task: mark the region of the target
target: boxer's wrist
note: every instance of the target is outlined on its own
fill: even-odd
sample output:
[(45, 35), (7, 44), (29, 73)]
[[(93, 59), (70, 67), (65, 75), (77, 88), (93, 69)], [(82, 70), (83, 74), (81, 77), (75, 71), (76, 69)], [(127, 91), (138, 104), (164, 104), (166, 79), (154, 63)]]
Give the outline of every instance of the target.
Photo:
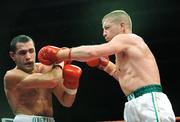
[(111, 66), (112, 64), (113, 66), (112, 62), (109, 62), (107, 66), (103, 68), (104, 71), (108, 73), (108, 74), (112, 76), (114, 73), (116, 69)]
[(64, 91), (69, 94), (71, 95), (75, 95), (77, 93), (77, 89), (72, 89), (66, 88), (64, 85)]
[(58, 51), (57, 53), (57, 57), (62, 60), (71, 60), (71, 50), (73, 49), (69, 48), (65, 48), (63, 49)]
[(62, 66), (59, 64), (54, 64), (53, 63), (52, 68), (57, 68), (57, 67), (61, 69), (62, 69)]

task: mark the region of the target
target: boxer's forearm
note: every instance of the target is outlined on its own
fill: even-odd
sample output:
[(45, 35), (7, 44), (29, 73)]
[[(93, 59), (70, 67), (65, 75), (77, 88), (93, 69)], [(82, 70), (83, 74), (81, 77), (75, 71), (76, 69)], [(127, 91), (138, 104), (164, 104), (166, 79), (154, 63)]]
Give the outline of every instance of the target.
[(95, 48), (97, 48), (97, 46), (78, 46), (80, 47), (75, 47), (62, 50), (59, 50), (57, 54), (57, 57), (63, 60), (72, 60), (83, 61), (81, 62), (85, 61), (98, 57), (98, 55), (102, 55), (101, 54), (97, 52)]
[(95, 49), (96, 46), (81, 46), (79, 47), (71, 48), (70, 56), (72, 60), (85, 61), (89, 60), (98, 56), (98, 54)]
[(73, 48), (71, 48), (70, 56), (72, 60), (83, 61), (83, 62), (86, 61), (100, 57), (101, 57), (113, 54), (113, 50), (106, 42), (105, 44), (95, 45), (81, 46)]

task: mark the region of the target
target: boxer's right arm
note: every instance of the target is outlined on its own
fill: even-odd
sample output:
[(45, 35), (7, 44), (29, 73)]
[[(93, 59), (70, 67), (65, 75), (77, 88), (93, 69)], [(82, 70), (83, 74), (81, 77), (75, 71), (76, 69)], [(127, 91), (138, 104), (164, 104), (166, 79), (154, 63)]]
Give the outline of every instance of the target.
[[(46, 73), (37, 73), (29, 74), (24, 72), (20, 70), (8, 71), (5, 76), (4, 79), (7, 85), (7, 86), (11, 87), (28, 88), (54, 88), (57, 84), (58, 78), (57, 80), (57, 75), (55, 75), (55, 71), (56, 72), (60, 70), (56, 68), (57, 69), (54, 69)], [(62, 72), (61, 70), (60, 72)]]
[(97, 67), (97, 68), (106, 72), (110, 75), (113, 76), (117, 81), (118, 79), (118, 77), (116, 75), (116, 65), (110, 61), (109, 62), (109, 58), (107, 57), (99, 57), (101, 58), (97, 58), (92, 60), (87, 61), (86, 64), (91, 67)]

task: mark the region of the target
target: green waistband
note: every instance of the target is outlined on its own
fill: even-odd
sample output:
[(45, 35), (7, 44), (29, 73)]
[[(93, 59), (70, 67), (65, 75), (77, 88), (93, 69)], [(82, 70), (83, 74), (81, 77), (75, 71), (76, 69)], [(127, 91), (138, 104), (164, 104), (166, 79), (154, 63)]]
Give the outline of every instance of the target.
[(133, 100), (131, 99), (136, 98), (143, 95), (144, 94), (154, 92), (162, 92), (162, 89), (161, 85), (155, 84), (151, 85), (150, 85), (139, 88), (133, 92), (128, 95), (127, 97), (128, 101)]

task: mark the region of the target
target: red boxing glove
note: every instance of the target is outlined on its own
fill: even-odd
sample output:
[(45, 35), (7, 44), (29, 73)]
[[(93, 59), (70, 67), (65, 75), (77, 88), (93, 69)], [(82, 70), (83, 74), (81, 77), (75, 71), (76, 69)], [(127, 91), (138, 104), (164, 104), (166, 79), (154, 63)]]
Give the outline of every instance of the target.
[(109, 58), (107, 57), (101, 57), (99, 58), (87, 61), (86, 64), (91, 67), (98, 67), (99, 69), (103, 69), (107, 66), (109, 62)]
[(77, 90), (77, 89), (79, 86), (79, 80), (82, 73), (82, 71), (80, 67), (74, 65), (68, 64), (64, 66), (63, 71), (63, 76), (64, 80), (63, 84), (66, 92), (73, 95), (76, 94)]
[(62, 61), (63, 60), (58, 60), (57, 56), (56, 56), (58, 51), (61, 49), (62, 48), (60, 48), (53, 46), (47, 45), (49, 46), (44, 46), (43, 49), (42, 47), (38, 53), (38, 60), (43, 64), (47, 65), (51, 65), (55, 63), (61, 63)]

